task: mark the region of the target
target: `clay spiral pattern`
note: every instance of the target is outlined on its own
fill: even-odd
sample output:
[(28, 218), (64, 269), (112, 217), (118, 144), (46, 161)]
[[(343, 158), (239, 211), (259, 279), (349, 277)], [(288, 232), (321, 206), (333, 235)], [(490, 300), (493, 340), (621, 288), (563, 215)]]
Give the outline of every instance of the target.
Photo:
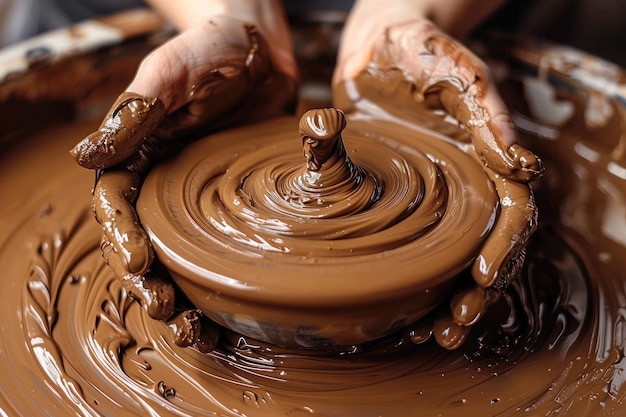
[[(418, 346), (399, 342), (399, 334), (360, 351), (320, 352), (284, 350), (229, 333), (219, 348), (208, 354), (174, 345), (167, 323), (153, 320), (124, 290), (118, 279), (104, 264), (99, 249), (100, 229), (93, 219), (86, 194), (93, 185), (93, 175), (76, 167), (66, 155), (74, 139), (98, 126), (93, 124), (65, 124), (57, 130), (45, 131), (26, 142), (29, 146), (10, 151), (7, 158), (21, 163), (4, 165), (0, 184), (10, 198), (0, 208), (0, 293), (4, 294), (0, 309), (0, 351), (0, 415), (65, 415), (168, 416), (325, 416), (373, 413), (389, 416), (405, 416), (417, 410), (427, 415), (516, 415), (521, 414), (574, 416), (621, 415), (624, 409), (624, 331), (626, 327), (623, 247), (605, 238), (592, 244), (582, 235), (548, 220), (532, 239), (522, 275), (510, 286), (496, 314), (485, 316), (483, 329), (473, 329), (484, 343), (449, 352), (429, 342)], [(490, 338), (481, 332), (485, 329), (497, 330), (510, 343), (488, 353)], [(40, 187), (26, 187), (13, 181), (28, 172)], [(557, 167), (567, 167), (574, 157), (573, 149)], [(598, 262), (602, 253), (616, 255), (606, 262)], [(571, 206), (571, 216), (579, 215), (580, 204)], [(41, 179), (41, 171), (56, 173)], [(553, 197), (553, 192), (545, 189), (543, 195)], [(599, 224), (591, 224), (591, 230), (599, 230)], [(596, 208), (596, 198), (587, 206)], [(47, 152), (32, 153), (41, 147)]]
[[(194, 143), (176, 158), (155, 168), (144, 183), (137, 207), (143, 225), (151, 237), (157, 253), (190, 301), (218, 324), (252, 337), (282, 346), (322, 347), (358, 344), (376, 339), (417, 321), (448, 299), (458, 275), (475, 261), (498, 216), (499, 202), (495, 186), (476, 159), (450, 143), (439, 141), (388, 120), (349, 120), (343, 133), (343, 113), (333, 109), (321, 109), (303, 115), (313, 122), (300, 131), (301, 145), (298, 140), (296, 118), (281, 119), (216, 134)], [(379, 309), (375, 318), (371, 309)]]
[(343, 256), (374, 253), (406, 244), (425, 234), (441, 220), (446, 207), (448, 194), (443, 177), (436, 165), (423, 154), (418, 153), (403, 155), (383, 146), (361, 143), (358, 152), (360, 166), (355, 165), (346, 154), (343, 144), (339, 139), (332, 155), (323, 164), (323, 168), (313, 171), (304, 166), (302, 159), (288, 153), (276, 152), (260, 161), (260, 154), (253, 152), (235, 161), (228, 169), (228, 176), (219, 176), (209, 180), (209, 184), (199, 198), (205, 216), (218, 232), (251, 246), (279, 252), (303, 255), (313, 252), (317, 256)]
[[(269, 251), (296, 256), (311, 256), (319, 258), (361, 256), (359, 262), (365, 261), (365, 256), (396, 248), (420, 247), (419, 253), (426, 255), (430, 247), (433, 252), (451, 246), (459, 235), (449, 232), (453, 230), (467, 230), (476, 240), (463, 262), (474, 256), (474, 250), (488, 233), (497, 213), (497, 197), (489, 181), (477, 164), (461, 152), (453, 148), (435, 153), (420, 152), (401, 143), (391, 143), (390, 137), (368, 138), (363, 133), (349, 132), (349, 155), (340, 140), (337, 152), (325, 163), (323, 169), (314, 171), (308, 168), (297, 145), (294, 132), (265, 132), (266, 126), (257, 130), (259, 137), (272, 136), (270, 145), (241, 148), (236, 145), (236, 133), (219, 135), (213, 139), (227, 145), (217, 156), (211, 151), (195, 149), (185, 155), (210, 155), (204, 159), (198, 158), (194, 168), (183, 177), (185, 208), (173, 215), (179, 221), (184, 213), (189, 220), (183, 233), (195, 230), (193, 234), (209, 237), (205, 243), (216, 242), (226, 246), (235, 246), (242, 251)], [(168, 174), (173, 184), (181, 174), (173, 166)], [(452, 158), (442, 152), (454, 153)], [(178, 210), (170, 205), (167, 210)]]

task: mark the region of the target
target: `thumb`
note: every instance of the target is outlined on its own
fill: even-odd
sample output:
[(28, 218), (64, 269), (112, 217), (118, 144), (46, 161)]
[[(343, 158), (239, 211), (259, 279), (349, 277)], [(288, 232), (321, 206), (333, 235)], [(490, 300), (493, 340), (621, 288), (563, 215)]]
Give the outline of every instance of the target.
[(121, 163), (133, 155), (148, 135), (152, 132), (165, 116), (166, 110), (164, 105), (158, 98), (144, 97), (131, 92), (124, 92), (119, 96), (106, 115), (98, 130), (92, 133), (80, 141), (70, 152), (78, 164), (89, 169), (102, 169)]
[(184, 59), (180, 56), (181, 42), (177, 37), (155, 50), (143, 59), (131, 83), (113, 104), (104, 118), (98, 130), (81, 140), (70, 152), (78, 164), (88, 169), (102, 169), (116, 165), (126, 160), (134, 154), (146, 139), (162, 121), (175, 105), (182, 105), (175, 102), (177, 97), (185, 97), (185, 90), (187, 82), (188, 70)]

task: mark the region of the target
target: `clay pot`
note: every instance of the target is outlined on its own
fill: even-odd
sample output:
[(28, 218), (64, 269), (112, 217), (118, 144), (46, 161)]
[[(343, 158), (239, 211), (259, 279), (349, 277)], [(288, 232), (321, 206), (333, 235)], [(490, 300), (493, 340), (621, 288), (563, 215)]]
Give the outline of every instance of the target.
[[(180, 155), (154, 168), (146, 180), (137, 203), (138, 214), (153, 243), (158, 257), (192, 303), (217, 323), (249, 337), (284, 347), (328, 348), (355, 345), (378, 339), (417, 321), (447, 302), (460, 273), (474, 261), (494, 222), (498, 205), (494, 187), (478, 161), (454, 146), (415, 129), (383, 119), (353, 120), (348, 117), (348, 125), (343, 133), (346, 154), (381, 186), (374, 197), (357, 196), (367, 179), (333, 178), (342, 167), (333, 166), (317, 171), (308, 170), (297, 131), (298, 118), (278, 119), (215, 134), (189, 145)], [(352, 166), (344, 172), (352, 173), (360, 169)], [(318, 189), (310, 177), (315, 177), (321, 185)]]

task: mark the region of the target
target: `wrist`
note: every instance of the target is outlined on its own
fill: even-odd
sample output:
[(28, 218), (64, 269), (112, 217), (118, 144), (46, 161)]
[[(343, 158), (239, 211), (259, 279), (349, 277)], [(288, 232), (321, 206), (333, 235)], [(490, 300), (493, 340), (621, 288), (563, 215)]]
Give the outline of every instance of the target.
[(266, 41), (270, 49), (270, 53), (275, 64), (279, 70), (294, 79), (298, 78), (297, 70), (293, 50), (292, 39), (283, 9), (280, 0), (240, 0), (236, 1), (220, 0), (147, 0), (149, 4), (175, 26), (181, 32), (206, 24), (210, 20), (220, 16), (232, 18), (245, 24), (253, 25)]
[(189, 29), (217, 15), (226, 15), (227, 2), (222, 0), (179, 0), (175, 1), (165, 0), (147, 0), (148, 4), (181, 32)]

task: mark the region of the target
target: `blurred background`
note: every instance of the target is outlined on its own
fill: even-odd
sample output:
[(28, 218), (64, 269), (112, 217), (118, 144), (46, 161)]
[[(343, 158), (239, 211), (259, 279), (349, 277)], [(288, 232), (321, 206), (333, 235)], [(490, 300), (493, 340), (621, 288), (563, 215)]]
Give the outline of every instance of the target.
[[(605, 58), (622, 66), (626, 66), (626, 33), (623, 28), (626, 21), (626, 0), (507, 0), (497, 13), (488, 20), (477, 32), (500, 28), (573, 46)], [(0, 0), (0, 47), (25, 39), (41, 32), (65, 26), (75, 22), (138, 7), (146, 7), (142, 0)], [(349, 0), (314, 0), (310, 1), (288, 0), (283, 2), (292, 23), (315, 20), (333, 25), (343, 21), (353, 2)]]

